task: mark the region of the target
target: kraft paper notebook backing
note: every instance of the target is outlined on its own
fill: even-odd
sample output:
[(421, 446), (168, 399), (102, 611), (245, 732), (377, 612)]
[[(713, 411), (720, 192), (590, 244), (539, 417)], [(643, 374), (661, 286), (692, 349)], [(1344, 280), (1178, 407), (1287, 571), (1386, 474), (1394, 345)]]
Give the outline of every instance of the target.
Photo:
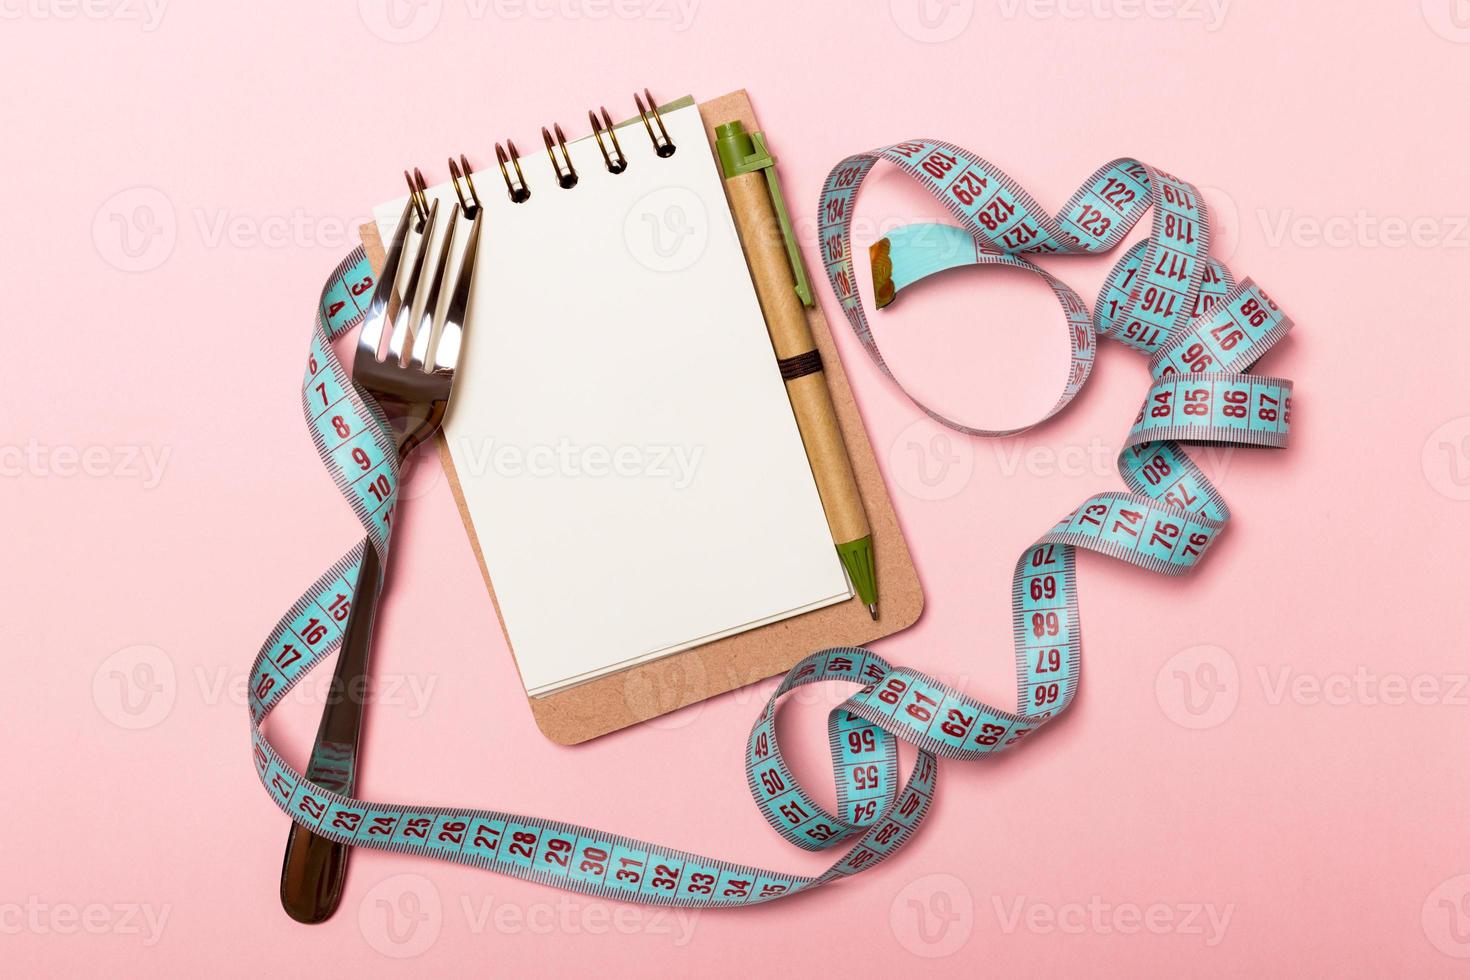
[[(567, 143), (578, 172), (578, 186), (563, 189), (545, 152), (526, 153), (520, 161), (531, 199), (514, 204), (499, 173), (487, 167), (474, 178), (487, 219), (457, 395), (440, 439), (439, 454), (541, 730), (555, 742), (577, 743), (784, 671), (806, 654), (824, 647), (865, 643), (912, 625), (922, 609), (922, 590), (820, 308), (807, 310), (872, 529), (882, 601), (878, 622), (854, 599), (838, 561), (710, 149), (715, 125), (736, 119), (758, 128), (744, 91), (696, 106), (689, 98), (660, 107), (677, 152), (658, 157), (637, 115), (617, 128), (627, 170), (610, 174), (591, 136)], [(382, 204), (361, 234), (376, 269), (403, 206), (403, 199)], [(429, 190), (445, 210), (455, 199), (451, 184)]]

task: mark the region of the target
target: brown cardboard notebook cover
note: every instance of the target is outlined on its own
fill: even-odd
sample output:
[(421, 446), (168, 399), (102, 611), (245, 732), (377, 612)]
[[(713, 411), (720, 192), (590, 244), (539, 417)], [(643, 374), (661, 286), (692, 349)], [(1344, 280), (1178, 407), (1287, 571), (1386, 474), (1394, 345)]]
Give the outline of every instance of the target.
[[(862, 603), (854, 599), (714, 641), (545, 696), (528, 700), (537, 725), (548, 738), (563, 745), (579, 743), (784, 672), (807, 654), (831, 646), (861, 645), (905, 629), (917, 620), (923, 608), (922, 589), (827, 324), (819, 306), (807, 311), (871, 525), (880, 593), (880, 619), (874, 623)], [(760, 129), (746, 93), (742, 90), (698, 105), (712, 151), (716, 125), (738, 119), (750, 130)], [(453, 462), (441, 434), (438, 452), (498, 615), (500, 610), (481, 547), (465, 504)], [(385, 252), (375, 224), (361, 227), (361, 236), (374, 268), (380, 270)], [(777, 134), (773, 142), (778, 149), (787, 143)]]

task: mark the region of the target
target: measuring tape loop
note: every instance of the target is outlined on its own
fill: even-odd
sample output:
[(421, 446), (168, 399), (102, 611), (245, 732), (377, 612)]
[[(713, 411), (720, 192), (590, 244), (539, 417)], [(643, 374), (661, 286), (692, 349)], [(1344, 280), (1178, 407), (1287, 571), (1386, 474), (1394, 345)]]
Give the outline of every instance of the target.
[[(892, 302), (898, 291), (924, 277), (965, 265), (1002, 265), (1021, 269), (1039, 276), (1057, 298), (1067, 318), (1072, 365), (1061, 394), (1039, 421), (1009, 429), (982, 429), (965, 426), (914, 400), (916, 405), (943, 424), (975, 436), (1000, 437), (1017, 434), (1057, 414), (1070, 403), (1090, 375), (1096, 343), (1094, 328), (1085, 303), (1069, 286), (1044, 269), (1020, 257), (990, 250), (965, 230), (948, 225), (920, 223), (897, 228), (874, 244), (872, 260), (876, 298), (880, 309)], [(859, 306), (857, 318), (849, 317), (866, 349), (885, 374), (909, 394), (888, 367), (872, 336)], [(836, 243), (847, 233), (844, 226), (834, 239), (823, 223), (824, 253), (828, 256), (844, 246)], [(834, 282), (857, 296), (851, 269), (838, 268)], [(846, 206), (844, 198), (830, 198), (835, 205)]]
[[(878, 160), (888, 161), (920, 183), (953, 215), (958, 225), (920, 223), (894, 229), (870, 247), (874, 294), (881, 310), (905, 288), (936, 273), (968, 265), (1001, 264), (1031, 269), (1053, 287), (1069, 326), (1072, 365), (1062, 395), (1040, 421), (1052, 417), (1073, 399), (1090, 373), (1098, 336), (1106, 336), (1149, 355), (1152, 381), (1117, 462), (1128, 491), (1095, 494), (1054, 525), (1022, 556), (1013, 579), (1013, 614), (1020, 710), (1016, 718), (1000, 720), (1010, 733), (1028, 734), (1068, 706), (1076, 689), (1081, 657), (1073, 553), (1080, 547), (1165, 574), (1183, 574), (1200, 562), (1231, 516), (1220, 493), (1180, 446), (1180, 441), (1280, 447), (1288, 440), (1292, 383), (1245, 372), (1290, 329), (1291, 322), (1254, 281), (1237, 282), (1225, 266), (1208, 255), (1210, 233), (1207, 212), (1195, 186), (1132, 158), (1117, 159), (1095, 170), (1054, 218), (1002, 170), (960, 146), (937, 140), (912, 140), (849, 157), (835, 165), (823, 185), (818, 225), (825, 270), (849, 324), (874, 363), (932, 418), (971, 435), (1008, 435), (1031, 427), (994, 431), (965, 425), (914, 399), (886, 364), (866, 317), (851, 251), (851, 227), (858, 188)], [(1094, 313), (1029, 258), (1038, 255), (1099, 253), (1114, 248), (1151, 209), (1151, 235), (1126, 250), (1109, 272)]]
[[(1290, 425), (1291, 382), (1246, 373), (1292, 325), (1265, 293), (1208, 256), (1208, 219), (1194, 186), (1133, 159), (1118, 159), (1096, 170), (1054, 219), (1003, 172), (953, 143), (914, 140), (844, 159), (824, 182), (820, 208), (822, 252), (828, 277), (859, 340), (880, 369), (892, 377), (869, 327), (855, 281), (849, 232), (857, 186), (879, 160), (891, 161), (923, 184), (952, 212), (960, 225), (922, 224), (896, 229), (874, 245), (872, 265), (879, 307), (922, 278), (956, 267), (1000, 264), (1039, 274), (1059, 300), (1067, 323), (1073, 361), (1062, 393), (1043, 419), (1065, 408), (1089, 376), (1098, 336), (1111, 337), (1150, 356), (1151, 384), (1117, 461), (1126, 490), (1094, 494), (1046, 531), (1019, 557), (1011, 579), (1017, 691), (1016, 710), (1003, 710), (862, 648), (835, 648), (808, 655), (788, 672), (756, 718), (745, 745), (746, 780), (759, 811), (782, 838), (805, 850), (842, 852), (826, 872), (796, 876), (707, 857), (577, 825), (490, 810), (373, 803), (335, 791), (333, 772), (353, 759), (313, 758), (307, 777), (287, 763), (263, 732), (265, 720), (296, 684), (338, 649), (369, 546), (386, 559), (400, 474), (391, 433), (375, 402), (354, 385), (331, 344), (361, 321), (374, 278), (361, 247), (345, 258), (324, 287), (309, 354), (301, 405), (320, 458), (363, 527), (364, 537), (317, 578), (270, 631), (251, 668), (249, 706), (254, 766), (269, 795), (290, 818), (335, 841), (481, 867), (591, 895), (660, 905), (727, 907), (764, 903), (859, 873), (891, 857), (910, 840), (933, 804), (939, 759), (976, 760), (1012, 748), (1064, 711), (1076, 694), (1082, 670), (1075, 551), (1085, 549), (1164, 574), (1183, 574), (1199, 562), (1229, 521), (1229, 508), (1181, 442), (1284, 447)], [(843, 681), (857, 688), (827, 716), (837, 806), (825, 807), (801, 786), (783, 758), (775, 729), (780, 700), (797, 687)], [(1094, 312), (1063, 282), (1029, 260), (1033, 255), (1099, 253), (1114, 248), (1152, 208), (1152, 235), (1126, 250), (1109, 274)], [(915, 401), (931, 418), (972, 435), (1006, 435), (1023, 429), (989, 430), (967, 427)], [(898, 742), (916, 747), (916, 762), (905, 781), (900, 774)]]

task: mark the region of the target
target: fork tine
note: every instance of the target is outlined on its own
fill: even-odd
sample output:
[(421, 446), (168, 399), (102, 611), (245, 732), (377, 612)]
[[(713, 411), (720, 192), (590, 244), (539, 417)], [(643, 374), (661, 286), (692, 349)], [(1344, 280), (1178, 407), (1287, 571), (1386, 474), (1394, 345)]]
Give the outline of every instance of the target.
[(396, 312), (399, 299), (396, 284), (410, 227), (410, 215), (414, 208), (414, 201), (411, 195), (396, 226), (393, 238), (386, 255), (385, 264), (377, 280), (358, 340), (358, 352), (376, 358), (381, 345), (386, 320), (391, 312)]
[(460, 354), (472, 281), (476, 267), (477, 252), (482, 230), (487, 218), (483, 207), (472, 221), (473, 226), (455, 283), (443, 324), (431, 355), (431, 372), (453, 372)]
[(408, 345), (412, 316), (418, 300), (418, 294), (425, 266), (429, 258), (439, 203), (436, 198), (431, 204), (428, 216), (424, 224), (416, 259), (404, 290), (401, 304), (394, 319), (393, 328), (389, 341), (387, 358), (390, 362), (402, 364), (405, 349)]
[[(461, 206), (456, 202), (452, 207), (443, 241), (430, 283), (429, 293), (417, 329), (414, 334), (408, 367), (423, 371), (430, 345), (446, 272), (453, 247)], [(425, 249), (429, 245), (426, 238)]]

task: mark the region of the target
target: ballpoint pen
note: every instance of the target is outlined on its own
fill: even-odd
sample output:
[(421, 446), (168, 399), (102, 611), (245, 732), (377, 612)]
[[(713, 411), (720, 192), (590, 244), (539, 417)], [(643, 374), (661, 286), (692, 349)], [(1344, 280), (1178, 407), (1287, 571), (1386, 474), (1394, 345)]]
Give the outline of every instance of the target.
[(857, 594), (875, 621), (878, 617), (876, 571), (870, 527), (804, 307), (813, 306), (813, 296), (774, 167), (775, 163), (761, 132), (748, 132), (738, 119), (716, 127), (716, 146), (733, 212), (771, 339), (838, 554)]

